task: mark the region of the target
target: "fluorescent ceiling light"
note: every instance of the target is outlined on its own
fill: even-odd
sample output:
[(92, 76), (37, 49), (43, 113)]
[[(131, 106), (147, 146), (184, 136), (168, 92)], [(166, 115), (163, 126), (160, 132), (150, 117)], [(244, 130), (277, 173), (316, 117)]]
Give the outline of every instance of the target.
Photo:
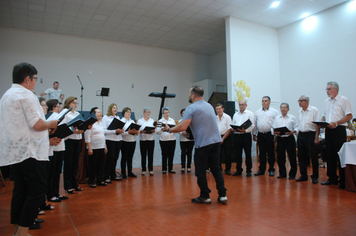
[(348, 6), (348, 8), (351, 12), (352, 11), (356, 10), (356, 0), (352, 1), (351, 1)]
[(274, 8), (279, 6), (280, 5), (280, 1), (276, 1), (271, 4), (271, 8)]
[(303, 13), (301, 16), (301, 18), (304, 18), (309, 16), (311, 14), (307, 13)]

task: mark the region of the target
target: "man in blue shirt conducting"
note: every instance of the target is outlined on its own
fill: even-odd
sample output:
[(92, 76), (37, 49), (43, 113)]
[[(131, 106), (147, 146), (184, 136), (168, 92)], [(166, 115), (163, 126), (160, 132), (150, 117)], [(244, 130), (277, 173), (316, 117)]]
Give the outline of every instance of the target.
[(209, 194), (211, 191), (207, 185), (206, 171), (209, 167), (215, 179), (216, 184), (219, 196), (218, 199), (218, 203), (227, 204), (226, 189), (224, 185), (224, 180), (219, 158), (220, 152), (220, 144), (222, 141), (219, 131), (213, 107), (203, 99), (204, 89), (199, 86), (194, 86), (190, 89), (189, 100), (192, 104), (186, 108), (183, 118), (181, 123), (171, 129), (167, 124), (163, 130), (174, 133), (185, 131), (189, 125), (195, 140), (195, 153), (194, 157), (195, 169), (195, 174), (197, 177), (197, 182), (200, 189), (200, 196), (191, 200), (193, 203), (202, 204), (211, 204), (211, 200)]

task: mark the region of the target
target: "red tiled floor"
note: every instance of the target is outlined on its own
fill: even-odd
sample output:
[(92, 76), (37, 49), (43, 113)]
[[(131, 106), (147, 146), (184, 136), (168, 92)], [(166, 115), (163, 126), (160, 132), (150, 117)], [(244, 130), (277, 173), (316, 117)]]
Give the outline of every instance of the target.
[[(89, 188), (86, 184), (80, 186), (85, 190), (72, 195), (67, 195), (70, 199), (57, 203), (50, 203), (57, 208), (39, 217), (45, 220), (40, 230), (31, 230), (30, 235), (79, 235), (83, 236), (140, 235), (310, 235), (356, 235), (356, 194), (344, 190), (340, 190), (335, 186), (323, 186), (319, 184), (313, 185), (311, 181), (298, 183), (294, 180), (278, 179), (267, 175), (247, 178), (245, 174), (237, 177), (224, 175), (227, 189), (228, 202), (226, 206), (217, 203), (217, 194), (213, 176), (209, 173), (208, 178), (212, 201), (212, 205), (195, 205), (190, 202), (191, 198), (199, 196), (199, 191), (194, 174), (194, 168), (192, 173), (161, 175), (161, 167), (154, 167), (155, 176), (146, 175), (128, 179), (120, 182), (114, 182), (106, 187)], [(6, 187), (0, 187), (0, 235), (12, 235), (13, 228), (10, 224), (10, 205), (13, 183), (7, 180)], [(321, 168), (319, 182), (326, 180), (326, 169)], [(258, 166), (254, 161), (254, 171)], [(140, 170), (136, 168), (136, 174), (140, 174)], [(179, 170), (179, 166), (175, 165), (175, 170)]]

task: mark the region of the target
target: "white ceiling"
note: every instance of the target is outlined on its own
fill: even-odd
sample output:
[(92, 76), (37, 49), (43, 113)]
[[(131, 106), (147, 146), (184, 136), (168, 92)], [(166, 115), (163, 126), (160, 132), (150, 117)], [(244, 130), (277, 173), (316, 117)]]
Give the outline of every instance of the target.
[(268, 26), (278, 28), (299, 20), (302, 13), (309, 12), (311, 15), (347, 1), (348, 0), (281, 0), (279, 8), (269, 8), (275, 0), (0, 0), (0, 26), (5, 27), (91, 38), (124, 42), (173, 49), (211, 55), (225, 49), (225, 17), (231, 16)]

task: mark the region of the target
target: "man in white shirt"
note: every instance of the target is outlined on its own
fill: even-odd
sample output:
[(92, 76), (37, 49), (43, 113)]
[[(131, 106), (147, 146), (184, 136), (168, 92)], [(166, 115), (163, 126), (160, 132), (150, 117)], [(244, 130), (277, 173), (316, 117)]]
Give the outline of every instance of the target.
[[(327, 82), (326, 92), (329, 98), (324, 101), (324, 108), (322, 121), (323, 120), (330, 124), (325, 128), (325, 139), (327, 158), (327, 175), (329, 178), (326, 182), (322, 182), (322, 185), (337, 185), (339, 182), (339, 189), (345, 189), (345, 171), (339, 164), (339, 170), (340, 180), (337, 174), (337, 169), (338, 161), (340, 163), (338, 152), (346, 140), (346, 130), (347, 122), (352, 119), (352, 111), (350, 101), (345, 97), (339, 94), (338, 95), (339, 88), (339, 84), (333, 81)], [(315, 137), (315, 142), (318, 144), (319, 128)]]
[(233, 176), (241, 175), (243, 170), (242, 165), (242, 150), (244, 149), (245, 154), (246, 158), (245, 162), (246, 166), (246, 176), (251, 178), (252, 160), (251, 156), (252, 140), (251, 133), (255, 126), (255, 120), (253, 112), (246, 110), (247, 104), (245, 100), (241, 100), (239, 103), (239, 111), (234, 114), (232, 124), (240, 126), (249, 119), (252, 123), (247, 129), (243, 128), (238, 130), (230, 129), (225, 135), (229, 135), (231, 131), (234, 132), (234, 136), (233, 141), (234, 145), (234, 155), (236, 158), (236, 171)]
[(301, 177), (295, 180), (298, 181), (308, 181), (307, 167), (311, 160), (312, 161), (313, 175), (311, 176), (313, 185), (314, 184), (318, 183), (319, 172), (318, 161), (318, 154), (317, 148), (314, 142), (315, 137), (316, 125), (312, 121), (318, 121), (318, 110), (316, 107), (309, 105), (309, 97), (302, 95), (298, 101), (299, 105), (301, 108), (298, 112), (298, 137), (297, 141), (298, 153), (298, 157)]
[(230, 175), (231, 175), (231, 139), (230, 135), (224, 136), (229, 129), (230, 131), (231, 118), (228, 114), (224, 113), (224, 108), (222, 104), (218, 103), (215, 109), (217, 114), (216, 118), (220, 134), (223, 139), (223, 142), (221, 143), (220, 152), (220, 161), (221, 163), (225, 162), (225, 174)]
[(278, 111), (270, 106), (271, 101), (269, 96), (264, 96), (262, 99), (262, 108), (255, 112), (255, 126), (253, 138), (256, 142), (258, 141), (260, 165), (257, 173), (255, 173), (255, 176), (264, 175), (266, 168), (266, 155), (268, 152), (269, 172), (269, 176), (274, 176), (275, 172), (274, 166), (275, 160), (274, 147), (273, 136), (271, 133), (271, 125), (278, 114)]
[(37, 218), (38, 208), (45, 195), (47, 188), (46, 170), (47, 166), (49, 147), (48, 129), (57, 127), (58, 120), (46, 121), (43, 110), (33, 92), (37, 81), (37, 69), (28, 63), (21, 63), (14, 66), (13, 71), (13, 85), (3, 96), (0, 101), (0, 142), (0, 166), (12, 165), (14, 184), (13, 194), (11, 204), (11, 223), (15, 225), (14, 235), (27, 235), (29, 228)]
[(59, 82), (57, 81), (56, 80), (53, 84), (53, 88), (49, 88), (40, 94), (41, 97), (48, 94), (49, 98), (48, 100), (52, 99), (56, 99), (61, 103), (63, 103), (64, 95), (59, 87)]
[(289, 158), (291, 168), (289, 172), (289, 179), (294, 179), (297, 171), (296, 152), (296, 144), (294, 136), (294, 132), (296, 134), (297, 122), (296, 118), (292, 115), (288, 114), (289, 110), (289, 103), (281, 103), (280, 108), (281, 114), (276, 117), (273, 124), (274, 129), (285, 127), (290, 131), (286, 133), (274, 130), (275, 138), (277, 142), (277, 157), (279, 169), (279, 176), (276, 178), (286, 178), (287, 174), (285, 163), (286, 163), (286, 156), (285, 152), (287, 151)]

